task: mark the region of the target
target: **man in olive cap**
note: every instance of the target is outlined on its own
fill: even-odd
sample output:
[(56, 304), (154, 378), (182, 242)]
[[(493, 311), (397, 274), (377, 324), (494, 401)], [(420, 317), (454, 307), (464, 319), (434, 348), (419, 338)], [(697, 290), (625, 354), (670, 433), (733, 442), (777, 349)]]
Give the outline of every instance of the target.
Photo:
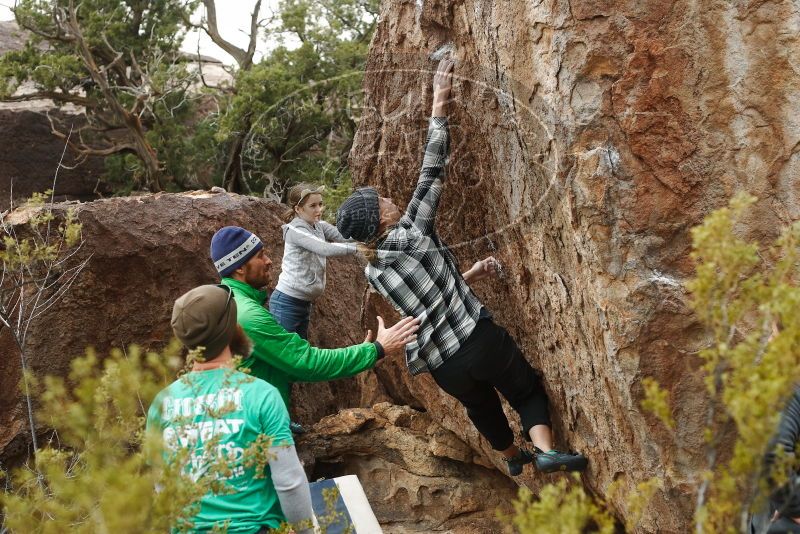
[[(208, 493), (201, 499), (199, 510), (190, 520), (192, 530), (207, 531), (226, 526), (231, 532), (265, 533), (285, 521), (296, 525), (302, 522), (307, 528), (297, 527), (295, 532), (310, 533), (313, 514), (307, 479), (295, 450), (287, 410), (277, 389), (268, 383), (236, 370), (233, 358), (234, 352), (249, 353), (247, 338), (237, 323), (237, 306), (230, 289), (225, 286), (203, 285), (188, 292), (175, 301), (171, 323), (174, 334), (186, 347), (199, 353), (190, 371), (158, 394), (148, 411), (147, 430), (162, 435), (167, 455), (180, 449), (188, 450), (191, 458), (186, 467), (189, 476), (196, 480), (211, 475), (226, 485), (226, 491)], [(244, 462), (245, 452), (261, 435), (272, 439), (269, 451), (269, 471), (259, 473), (255, 467)], [(214, 472), (213, 465), (221, 457), (227, 463), (224, 472)]]

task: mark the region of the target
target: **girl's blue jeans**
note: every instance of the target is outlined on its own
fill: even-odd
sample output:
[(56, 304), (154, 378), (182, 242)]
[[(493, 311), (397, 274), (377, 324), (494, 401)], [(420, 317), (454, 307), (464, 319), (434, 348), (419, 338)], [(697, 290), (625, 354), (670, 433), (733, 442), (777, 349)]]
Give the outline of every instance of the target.
[(269, 302), (269, 310), (276, 322), (289, 332), (294, 332), (304, 339), (307, 339), (308, 333), (309, 321), (312, 307), (312, 303), (307, 301), (290, 296), (275, 289), (271, 294)]

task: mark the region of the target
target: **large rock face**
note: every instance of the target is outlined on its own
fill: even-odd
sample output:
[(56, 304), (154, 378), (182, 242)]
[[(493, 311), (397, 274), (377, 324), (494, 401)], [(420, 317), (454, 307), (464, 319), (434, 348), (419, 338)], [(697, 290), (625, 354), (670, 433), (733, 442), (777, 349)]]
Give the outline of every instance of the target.
[[(504, 264), (504, 277), (475, 287), (497, 319), (515, 335), (530, 361), (544, 372), (559, 441), (587, 453), (592, 461), (584, 483), (598, 494), (619, 478), (628, 490), (648, 477), (659, 476), (665, 484), (645, 511), (639, 529), (644, 532), (686, 532), (693, 511), (691, 487), (703, 465), (701, 428), (707, 401), (694, 354), (707, 340), (687, 309), (681, 283), (690, 272), (688, 229), (738, 190), (747, 190), (762, 199), (741, 231), (758, 239), (774, 236), (778, 227), (800, 216), (797, 178), (800, 171), (800, 75), (798, 60), (800, 17), (793, 1), (755, 2), (586, 0), (500, 3), (483, 0), (386, 1), (372, 46), (365, 84), (367, 105), (350, 159), (357, 184), (376, 184), (401, 203), (409, 199), (421, 159), (435, 52), (450, 48), (457, 62), (451, 111), (452, 157), (437, 225), (466, 267), (475, 257), (493, 252)], [(411, 380), (401, 373), (384, 370), (393, 392), (416, 399), (436, 419), (477, 448), (488, 448), (464, 420), (463, 412), (426, 377)], [(670, 432), (639, 409), (643, 376), (653, 376), (669, 389), (677, 431)], [(622, 499), (609, 498), (620, 518), (629, 514)]]

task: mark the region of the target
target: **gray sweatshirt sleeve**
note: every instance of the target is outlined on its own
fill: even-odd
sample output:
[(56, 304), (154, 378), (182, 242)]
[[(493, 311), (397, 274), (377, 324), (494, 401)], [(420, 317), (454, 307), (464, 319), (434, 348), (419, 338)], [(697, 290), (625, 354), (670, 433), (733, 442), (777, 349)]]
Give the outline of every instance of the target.
[(285, 235), (285, 242), (290, 243), (303, 248), (324, 257), (341, 256), (356, 253), (357, 249), (356, 243), (330, 243), (315, 236), (301, 228), (297, 228), (290, 225), (287, 229)]
[(337, 227), (331, 224), (324, 221), (320, 221), (320, 226), (323, 231), (325, 238), (328, 242), (341, 243), (354, 243), (355, 241), (351, 239), (345, 239), (338, 230)]
[[(272, 480), (283, 512), (288, 523), (295, 525), (302, 521), (314, 521), (314, 515), (311, 502), (311, 496), (306, 476), (296, 452), (295, 447), (293, 445), (272, 447), (269, 450), (271, 460), (269, 462)], [(313, 534), (314, 530), (311, 525), (307, 528), (301, 529), (294, 528), (297, 534)]]

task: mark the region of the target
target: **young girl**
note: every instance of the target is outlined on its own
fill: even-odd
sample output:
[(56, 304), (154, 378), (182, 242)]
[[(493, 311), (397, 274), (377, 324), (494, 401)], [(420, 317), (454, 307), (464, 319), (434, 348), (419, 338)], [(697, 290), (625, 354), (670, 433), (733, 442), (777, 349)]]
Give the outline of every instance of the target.
[(270, 297), (269, 310), (277, 322), (289, 332), (295, 332), (303, 338), (307, 340), (309, 321), (313, 302), (324, 292), (326, 281), (326, 258), (332, 256), (341, 256), (356, 253), (356, 243), (347, 242), (333, 225), (321, 220), (324, 209), (322, 194), (324, 186), (316, 187), (302, 183), (292, 187), (288, 194), (287, 202), (290, 207), (284, 216), (287, 223), (282, 226), (285, 245), (284, 253), (277, 287)]

